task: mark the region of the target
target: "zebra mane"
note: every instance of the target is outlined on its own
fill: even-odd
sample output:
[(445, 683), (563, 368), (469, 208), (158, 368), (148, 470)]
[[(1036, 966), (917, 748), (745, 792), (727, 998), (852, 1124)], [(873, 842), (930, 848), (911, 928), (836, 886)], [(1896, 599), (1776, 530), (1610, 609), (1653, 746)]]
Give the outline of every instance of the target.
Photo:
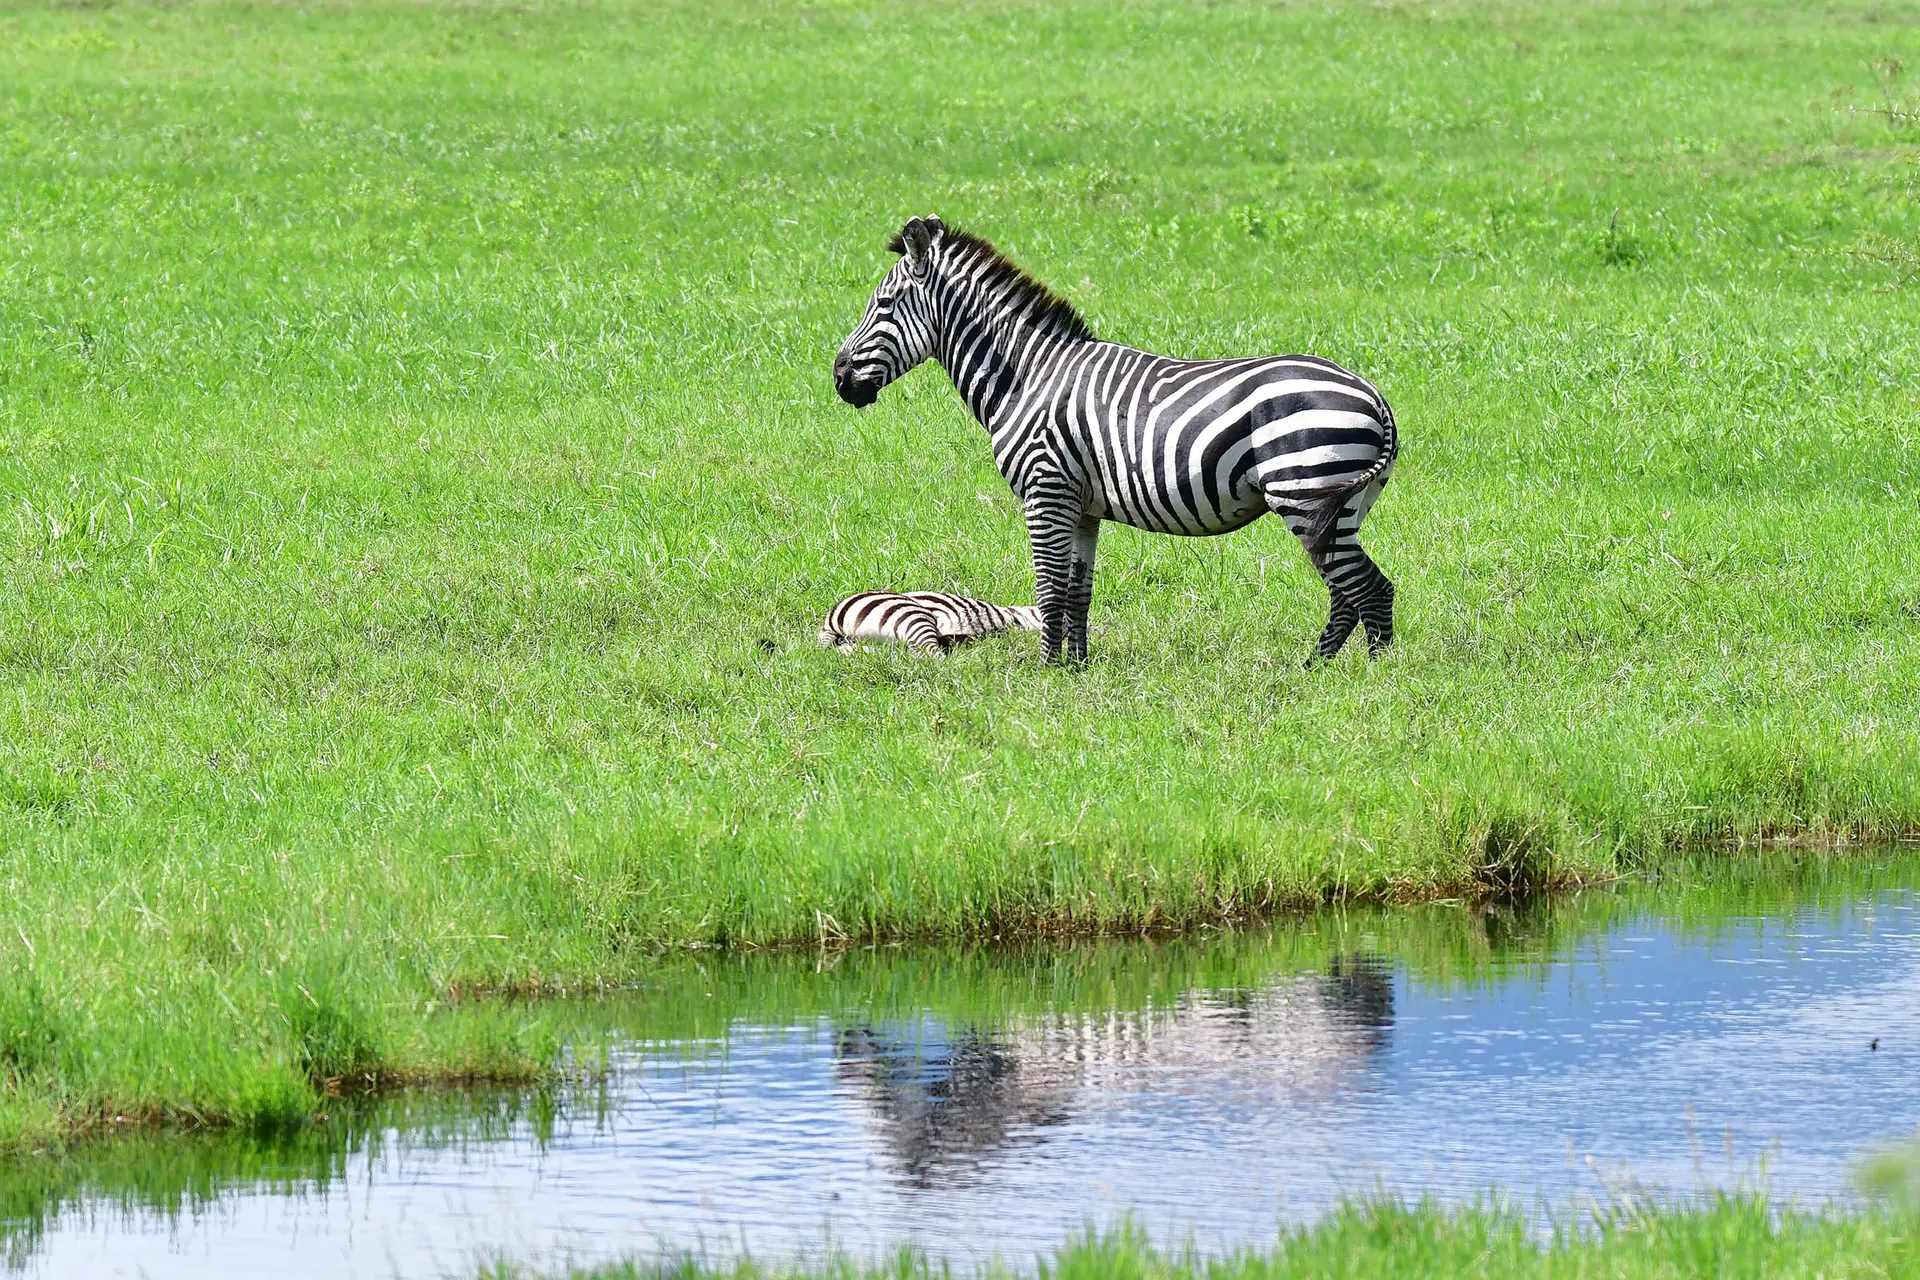
[[(1096, 338), (1091, 326), (1070, 302), (1033, 277), (987, 240), (957, 227), (949, 225), (944, 228), (944, 239), (955, 247), (956, 256), (963, 260), (980, 259), (987, 263), (981, 282), (1017, 304), (1025, 304), (1025, 311), (1040, 325), (1076, 340), (1092, 341)], [(887, 242), (887, 250), (903, 255), (906, 250), (903, 234), (897, 231)]]

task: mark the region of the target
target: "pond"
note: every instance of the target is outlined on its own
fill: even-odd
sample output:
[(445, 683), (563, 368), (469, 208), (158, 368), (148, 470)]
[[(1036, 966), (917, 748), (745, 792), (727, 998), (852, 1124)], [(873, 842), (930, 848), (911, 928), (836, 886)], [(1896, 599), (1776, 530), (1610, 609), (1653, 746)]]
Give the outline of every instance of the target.
[(1848, 1200), (1861, 1156), (1912, 1135), (1920, 1118), (1920, 860), (1891, 855), (1828, 862), (1726, 857), (1703, 862), (1680, 889), (1639, 883), (1519, 906), (1324, 912), (1205, 937), (1008, 948), (874, 949), (670, 960), (648, 988), (582, 1004), (580, 1058), (608, 1066), (592, 1083), (530, 1092), (407, 1096), (340, 1106), (310, 1133), (272, 1141), (232, 1136), (124, 1138), (0, 1169), (0, 1261), (23, 1274), (49, 1276), (264, 1274), (293, 1277), (466, 1274), (496, 1256), (548, 1264), (667, 1249), (774, 1257), (833, 1243), (864, 1255), (910, 1239), (957, 1259), (1030, 1260), (1076, 1229), (1129, 1214), (1157, 1238), (1215, 1248), (1270, 1239), (1280, 1224), (1312, 1219), (1342, 1196), (1391, 1193), (1466, 1202), (1496, 1193), (1534, 1213), (1580, 1213), (1619, 1197), (1746, 1187), (1807, 1206)]

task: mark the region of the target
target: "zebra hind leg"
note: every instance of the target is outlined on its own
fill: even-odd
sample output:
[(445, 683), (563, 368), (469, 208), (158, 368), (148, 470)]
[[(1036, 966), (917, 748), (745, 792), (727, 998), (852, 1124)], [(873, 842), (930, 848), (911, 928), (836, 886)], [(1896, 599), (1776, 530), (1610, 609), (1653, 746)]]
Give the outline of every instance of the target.
[(1382, 486), (1376, 483), (1349, 499), (1338, 514), (1331, 541), (1317, 552), (1310, 538), (1317, 505), (1281, 494), (1269, 494), (1268, 503), (1301, 541), (1330, 592), (1330, 617), (1308, 666), (1331, 660), (1345, 644), (1358, 624), (1367, 628), (1370, 654), (1376, 657), (1392, 643), (1394, 586), (1359, 543), (1359, 529)]
[(936, 617), (930, 610), (917, 609), (903, 615), (896, 624), (897, 634), (912, 651), (933, 656), (946, 657), (949, 639), (941, 634)]
[(1330, 608), (1329, 619), (1317, 643), (1315, 653), (1307, 659), (1306, 666), (1311, 667), (1329, 661), (1337, 655), (1361, 620), (1361, 612), (1346, 594), (1329, 585), (1330, 595)]
[(1332, 658), (1354, 629), (1356, 622), (1364, 624), (1367, 632), (1370, 656), (1378, 657), (1392, 642), (1394, 585), (1365, 552), (1351, 533), (1343, 533), (1329, 550), (1320, 569), (1335, 600), (1329, 622), (1319, 644), (1318, 657), (1322, 660)]
[(1373, 591), (1358, 607), (1367, 632), (1370, 656), (1378, 656), (1393, 642), (1393, 605), (1395, 592), (1394, 585), (1375, 565), (1374, 572), (1376, 580)]

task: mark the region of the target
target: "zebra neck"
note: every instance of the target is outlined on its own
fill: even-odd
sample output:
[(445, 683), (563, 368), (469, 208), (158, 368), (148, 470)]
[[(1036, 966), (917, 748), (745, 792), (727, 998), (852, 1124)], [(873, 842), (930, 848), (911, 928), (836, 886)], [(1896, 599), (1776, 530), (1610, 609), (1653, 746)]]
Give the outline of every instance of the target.
[(1062, 352), (1084, 340), (1034, 324), (1001, 322), (997, 324), (975, 316), (965, 316), (943, 328), (936, 356), (975, 418), (991, 431), (1003, 412), (1020, 406)]

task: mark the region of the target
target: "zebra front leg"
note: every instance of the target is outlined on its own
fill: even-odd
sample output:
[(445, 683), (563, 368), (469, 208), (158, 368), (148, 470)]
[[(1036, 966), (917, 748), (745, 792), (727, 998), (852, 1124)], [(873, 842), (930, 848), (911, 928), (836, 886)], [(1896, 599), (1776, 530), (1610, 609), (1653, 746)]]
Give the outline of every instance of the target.
[(1088, 619), (1093, 593), (1094, 570), (1101, 520), (1095, 516), (1083, 516), (1074, 531), (1072, 556), (1070, 562), (1066, 610), (1066, 643), (1068, 660), (1083, 663), (1087, 659)]
[(1035, 595), (1041, 618), (1041, 653), (1043, 665), (1060, 661), (1063, 640), (1066, 635), (1072, 588), (1075, 536), (1080, 517), (1072, 508), (1058, 502), (1030, 498), (1024, 503), (1035, 572)]

